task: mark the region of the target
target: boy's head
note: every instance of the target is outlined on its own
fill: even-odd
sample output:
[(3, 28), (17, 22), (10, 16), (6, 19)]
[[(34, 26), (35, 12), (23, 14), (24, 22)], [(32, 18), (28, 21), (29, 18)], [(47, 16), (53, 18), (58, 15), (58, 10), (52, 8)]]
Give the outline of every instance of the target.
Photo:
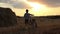
[(28, 13), (28, 9), (26, 9), (26, 13)]

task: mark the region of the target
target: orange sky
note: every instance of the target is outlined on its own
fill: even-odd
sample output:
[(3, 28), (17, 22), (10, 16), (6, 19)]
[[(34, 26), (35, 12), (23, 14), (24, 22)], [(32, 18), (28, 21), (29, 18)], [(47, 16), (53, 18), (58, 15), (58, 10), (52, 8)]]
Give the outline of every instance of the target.
[[(35, 11), (31, 9), (29, 9), (29, 13), (30, 13), (36, 16), (43, 16), (54, 15), (60, 15), (60, 7), (58, 8), (45, 8), (38, 11)], [(13, 9), (16, 14), (16, 15), (21, 16), (23, 16), (25, 12), (25, 9), (17, 9), (15, 8)]]
[[(0, 2), (0, 7), (8, 7), (11, 8), (16, 13), (16, 15), (18, 15), (18, 16), (23, 16), (25, 12), (25, 9), (29, 9), (29, 13), (33, 14), (34, 15), (36, 16), (60, 15), (60, 5), (58, 5), (59, 3), (57, 4), (56, 1), (54, 1), (55, 4), (53, 4), (53, 2), (52, 2), (53, 0), (48, 0), (48, 3), (47, 0), (46, 1), (42, 1), (42, 0), (34, 0), (32, 1), (32, 0), (29, 1), (28, 0), (13, 0), (13, 1), (11, 0), (9, 1), (9, 0), (7, 0), (7, 2), (6, 1), (3, 1), (1, 0), (1, 2)], [(57, 2), (60, 0), (57, 0)], [(36, 1), (38, 1), (36, 2)], [(41, 2), (41, 3), (40, 2)], [(47, 2), (47, 3), (46, 2)], [(51, 2), (51, 3), (50, 3)], [(52, 4), (51, 4), (52, 3)]]

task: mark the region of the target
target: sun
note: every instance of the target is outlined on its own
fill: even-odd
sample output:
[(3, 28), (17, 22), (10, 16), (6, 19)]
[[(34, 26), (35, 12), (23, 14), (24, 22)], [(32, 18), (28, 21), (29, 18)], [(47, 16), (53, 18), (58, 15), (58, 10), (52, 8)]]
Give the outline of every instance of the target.
[(32, 12), (33, 11), (37, 12), (46, 8), (45, 5), (35, 2), (29, 2), (26, 0), (25, 1), (28, 5), (28, 6), (32, 7), (30, 8)]
[(40, 5), (36, 3), (31, 3), (32, 10), (33, 9), (36, 11), (40, 9)]
[(45, 8), (45, 5), (44, 5), (37, 3), (29, 2), (31, 3), (29, 3), (32, 8), (33, 11), (37, 11), (41, 10)]

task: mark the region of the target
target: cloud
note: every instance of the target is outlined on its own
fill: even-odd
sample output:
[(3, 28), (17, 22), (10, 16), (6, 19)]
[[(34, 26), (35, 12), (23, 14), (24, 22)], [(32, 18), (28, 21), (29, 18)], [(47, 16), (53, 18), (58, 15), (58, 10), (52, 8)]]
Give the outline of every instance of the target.
[(4, 3), (0, 3), (0, 7), (8, 8), (6, 7), (10, 8), (13, 8), (10, 4)]
[(25, 8), (31, 8), (27, 3), (23, 2), (14, 2), (10, 4), (12, 4), (12, 6), (16, 7), (14, 8), (18, 8), (25, 9), (23, 8), (27, 9)]
[(0, 0), (0, 3), (8, 3), (12, 0)]
[(28, 4), (23, 1), (19, 0), (21, 1), (17, 0), (0, 0), (0, 3), (7, 3), (11, 5), (15, 8), (21, 8), (22, 9), (27, 8), (31, 8)]
[(29, 0), (27, 1), (36, 2), (41, 3), (46, 5), (50, 7), (60, 7), (60, 0)]
[[(0, 3), (5, 3), (6, 5), (6, 3), (11, 5), (12, 7), (16, 8), (27, 9), (25, 8), (30, 8), (32, 7), (28, 5), (25, 1), (26, 0), (0, 0)], [(60, 7), (60, 0), (28, 0), (28, 2), (36, 2), (41, 3), (48, 6), (49, 7)]]

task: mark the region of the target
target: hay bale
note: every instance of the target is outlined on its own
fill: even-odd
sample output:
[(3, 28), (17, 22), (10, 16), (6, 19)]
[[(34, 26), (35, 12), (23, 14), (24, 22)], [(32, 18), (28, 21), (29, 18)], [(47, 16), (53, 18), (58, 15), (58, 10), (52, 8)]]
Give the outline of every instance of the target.
[(0, 7), (0, 27), (4, 27), (11, 26), (15, 25), (17, 23), (17, 19), (15, 13), (9, 8), (4, 8)]

